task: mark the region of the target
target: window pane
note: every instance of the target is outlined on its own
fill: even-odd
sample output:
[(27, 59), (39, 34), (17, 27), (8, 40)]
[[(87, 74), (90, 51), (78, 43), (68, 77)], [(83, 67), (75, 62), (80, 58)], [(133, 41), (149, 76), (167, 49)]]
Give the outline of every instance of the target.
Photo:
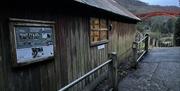
[(90, 22), (91, 26), (91, 30), (98, 30), (100, 25), (99, 24), (99, 19), (95, 18), (91, 18)]
[(107, 23), (106, 19), (91, 18), (90, 21), (90, 28), (91, 30), (90, 35), (90, 39), (91, 43), (93, 43), (100, 42), (104, 40), (108, 40), (108, 30)]
[(92, 30), (90, 33), (90, 38), (91, 42), (94, 42), (94, 34)]
[(107, 33), (109, 32), (105, 31), (100, 31), (100, 40), (107, 40), (108, 36)]
[(101, 19), (100, 22), (100, 28), (104, 30), (105, 29), (107, 29), (107, 23), (105, 19)]
[(96, 42), (100, 41), (100, 38), (99, 31), (93, 30), (95, 31), (91, 31), (91, 42)]

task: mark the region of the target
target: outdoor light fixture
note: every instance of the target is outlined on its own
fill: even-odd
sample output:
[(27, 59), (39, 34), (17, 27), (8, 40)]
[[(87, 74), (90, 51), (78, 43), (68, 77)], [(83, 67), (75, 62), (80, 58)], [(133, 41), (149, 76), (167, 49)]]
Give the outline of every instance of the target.
[(112, 31), (112, 24), (110, 24), (109, 27), (109, 31)]

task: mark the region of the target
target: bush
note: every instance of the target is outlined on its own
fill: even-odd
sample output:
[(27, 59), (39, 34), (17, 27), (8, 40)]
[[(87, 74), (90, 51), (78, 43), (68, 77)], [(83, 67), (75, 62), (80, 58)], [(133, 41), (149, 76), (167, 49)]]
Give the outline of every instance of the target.
[(176, 22), (175, 25), (174, 39), (174, 42), (175, 46), (180, 46), (180, 17), (179, 17)]

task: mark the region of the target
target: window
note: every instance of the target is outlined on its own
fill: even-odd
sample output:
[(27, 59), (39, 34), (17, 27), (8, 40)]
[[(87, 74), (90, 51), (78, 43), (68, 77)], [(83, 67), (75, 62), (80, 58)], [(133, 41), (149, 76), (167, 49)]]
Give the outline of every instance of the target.
[(91, 45), (102, 44), (103, 43), (107, 43), (108, 39), (108, 33), (107, 20), (104, 19), (92, 18), (90, 20), (90, 30), (91, 28), (90, 35)]

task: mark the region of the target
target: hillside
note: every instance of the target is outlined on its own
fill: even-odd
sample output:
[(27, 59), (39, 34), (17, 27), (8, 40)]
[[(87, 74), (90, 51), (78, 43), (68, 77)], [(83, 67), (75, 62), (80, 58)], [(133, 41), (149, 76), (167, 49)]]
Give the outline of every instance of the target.
[(146, 3), (136, 0), (114, 0), (117, 2), (121, 5), (128, 9), (130, 11), (135, 14), (144, 13), (154, 11), (180, 11), (180, 8), (175, 6), (165, 6), (153, 5), (149, 5)]

